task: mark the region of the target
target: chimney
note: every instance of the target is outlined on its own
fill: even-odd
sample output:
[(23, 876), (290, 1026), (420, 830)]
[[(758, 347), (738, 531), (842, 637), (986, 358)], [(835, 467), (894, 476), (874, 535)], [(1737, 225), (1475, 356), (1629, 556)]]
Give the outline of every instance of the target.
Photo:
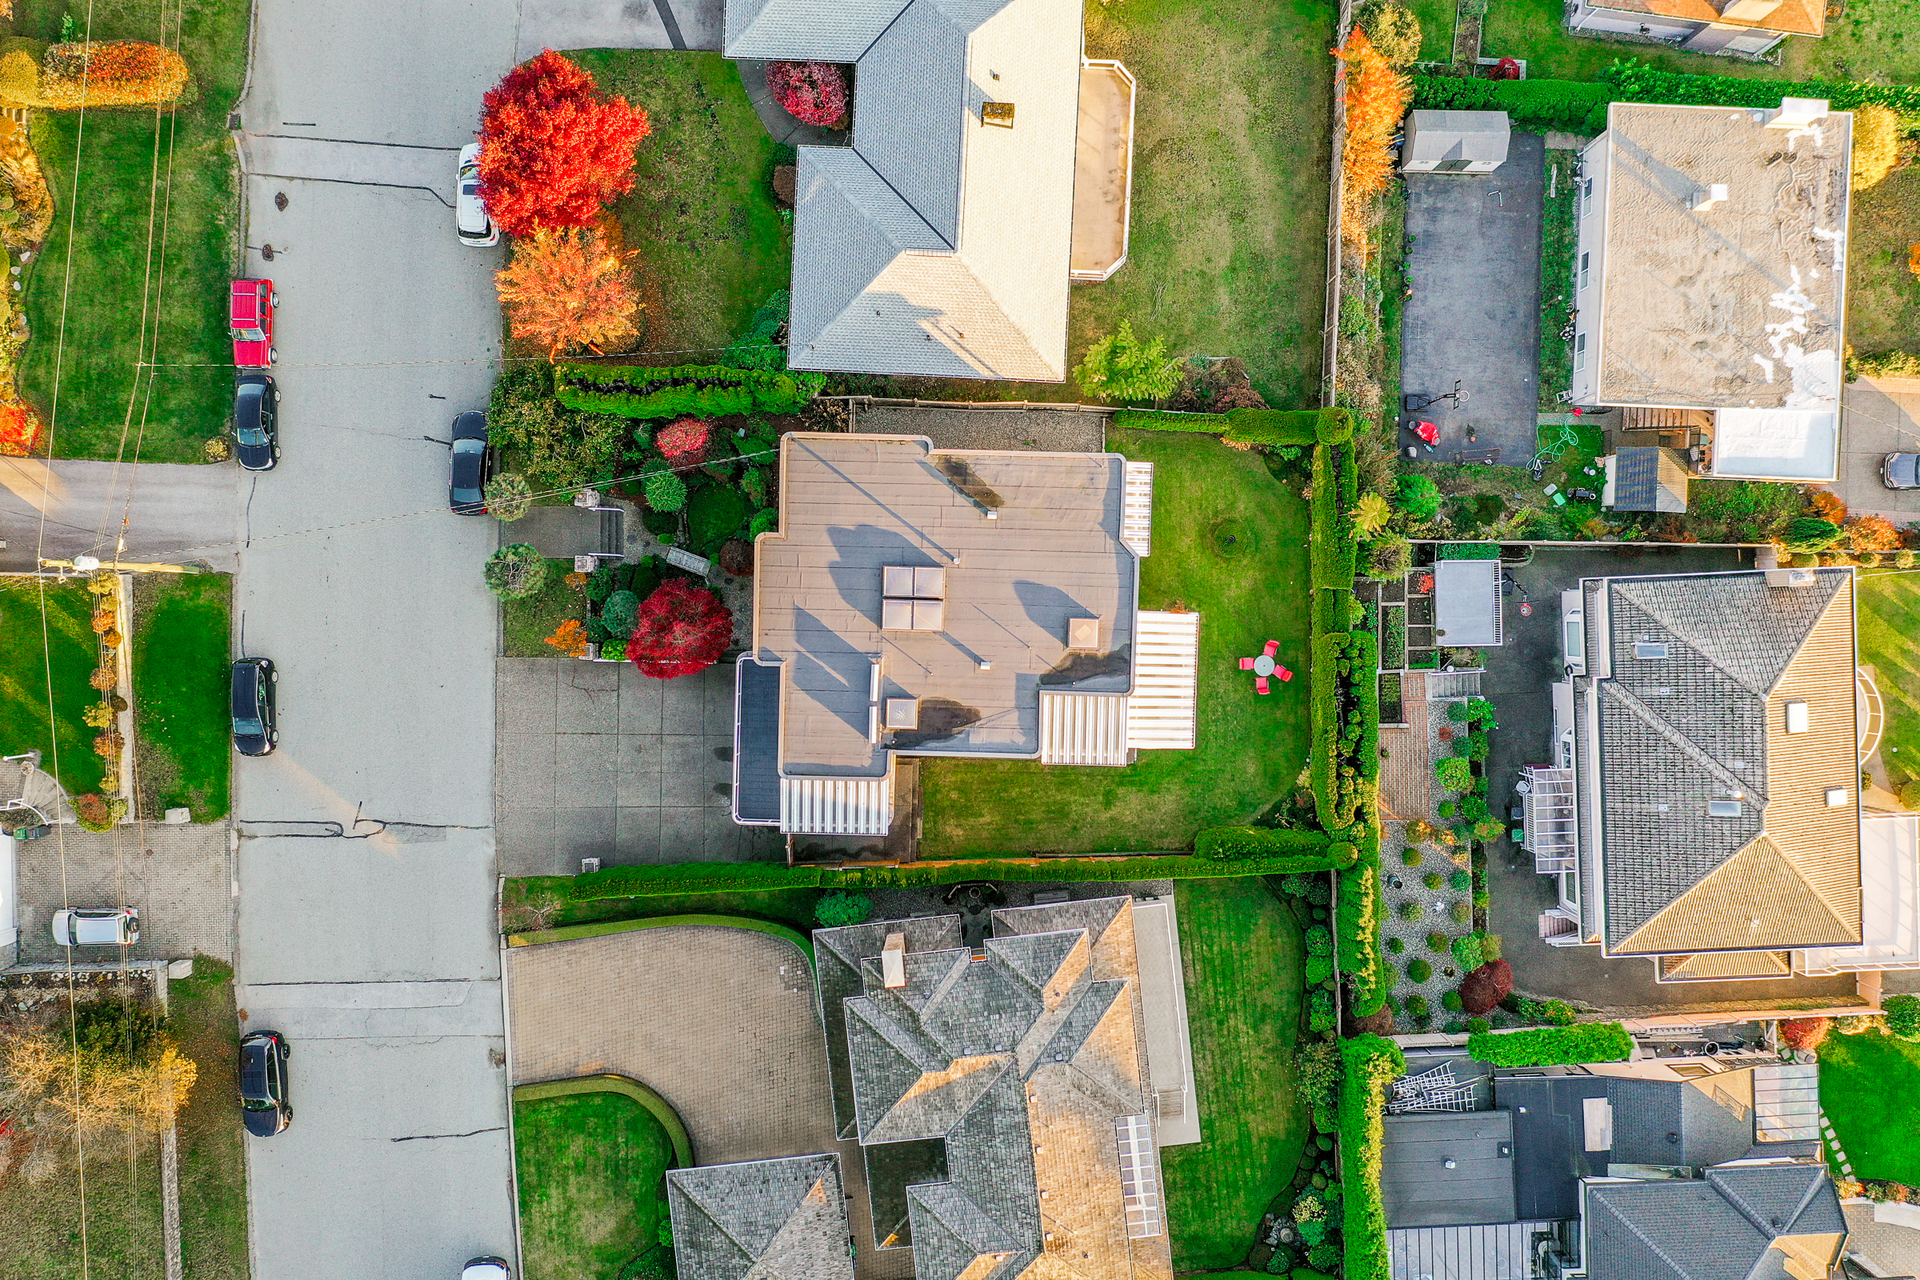
[(1811, 586), (1817, 581), (1816, 575), (1812, 570), (1803, 568), (1776, 568), (1765, 571), (1767, 585), (1771, 588), (1795, 588)]
[(1696, 189), (1689, 203), (1690, 209), (1697, 213), (1704, 213), (1729, 199), (1729, 185), (1724, 183), (1714, 183), (1703, 189)]
[(1791, 130), (1807, 127), (1822, 119), (1828, 114), (1829, 100), (1807, 98), (1783, 97), (1780, 108), (1769, 115), (1765, 128), (1779, 130)]
[(905, 945), (903, 932), (893, 932), (886, 936), (881, 956), (883, 981), (886, 989), (903, 988), (906, 984), (904, 965)]

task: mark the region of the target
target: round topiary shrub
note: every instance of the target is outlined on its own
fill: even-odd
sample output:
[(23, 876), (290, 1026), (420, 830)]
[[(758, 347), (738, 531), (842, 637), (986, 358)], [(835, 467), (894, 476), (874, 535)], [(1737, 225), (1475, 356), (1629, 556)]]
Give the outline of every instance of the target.
[(1407, 1000), (1407, 1011), (1409, 1016), (1417, 1025), (1424, 1026), (1431, 1021), (1431, 1011), (1429, 1003), (1423, 996), (1415, 995)]
[(1408, 963), (1406, 971), (1409, 981), (1417, 984), (1424, 983), (1432, 977), (1432, 967), (1429, 961), (1422, 958), (1416, 958)]
[(648, 506), (653, 512), (664, 514), (678, 513), (687, 502), (688, 492), (686, 484), (666, 460), (654, 458), (642, 467), (642, 491)]
[(863, 923), (870, 917), (872, 910), (872, 901), (866, 893), (836, 890), (824, 894), (816, 904), (814, 915), (816, 923), (824, 928), (839, 928)]
[(483, 578), (489, 589), (501, 600), (519, 600), (537, 594), (546, 581), (548, 565), (546, 560), (532, 544), (521, 543), (502, 546), (487, 559), (483, 571)]
[(1489, 1013), (1512, 992), (1513, 978), (1510, 966), (1502, 960), (1490, 960), (1467, 974), (1460, 987), (1464, 1010), (1470, 1014), (1481, 1015)]
[(1404, 950), (1404, 941), (1395, 935), (1387, 939), (1385, 944), (1387, 951), (1393, 954), (1401, 954)]
[(1449, 990), (1442, 995), (1442, 1005), (1447, 1011), (1458, 1012), (1463, 1011), (1463, 1004), (1461, 994), (1456, 990)]
[(609, 595), (601, 608), (600, 620), (609, 634), (623, 641), (633, 633), (640, 603), (638, 596), (631, 591), (617, 590)]
[(1425, 887), (1430, 890), (1439, 890), (1445, 881), (1438, 871), (1428, 872), (1424, 879)]
[(1419, 848), (1409, 847), (1402, 851), (1401, 857), (1404, 865), (1410, 868), (1416, 868), (1423, 864), (1424, 856)]
[(1452, 873), (1448, 881), (1450, 888), (1457, 892), (1469, 892), (1472, 887), (1472, 877), (1470, 872), (1463, 869)]
[(1437, 953), (1444, 954), (1449, 953), (1451, 941), (1447, 934), (1435, 931), (1427, 935), (1426, 942), (1429, 949)]
[(532, 488), (524, 476), (515, 472), (502, 472), (492, 477), (485, 486), (484, 497), (487, 513), (502, 522), (518, 521), (530, 510), (533, 500)]
[(1465, 924), (1470, 924), (1472, 920), (1472, 907), (1469, 901), (1459, 900), (1453, 903), (1451, 909), (1451, 916), (1456, 923)]
[(1396, 913), (1402, 920), (1409, 921), (1419, 920), (1423, 914), (1422, 908), (1417, 902), (1411, 901), (1401, 902), (1396, 909)]

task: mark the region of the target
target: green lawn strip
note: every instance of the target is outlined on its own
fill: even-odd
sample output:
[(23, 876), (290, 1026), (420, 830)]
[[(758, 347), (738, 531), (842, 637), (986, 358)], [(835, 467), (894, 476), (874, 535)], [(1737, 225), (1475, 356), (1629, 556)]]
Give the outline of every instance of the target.
[(662, 927), (700, 926), (734, 928), (765, 933), (790, 943), (801, 951), (812, 965), (814, 956), (811, 938), (785, 925), (751, 918), (704, 914), (685, 914), (652, 918), (602, 922), (568, 926), (536, 932), (510, 934), (508, 940), (509, 946), (526, 946), (547, 944)]
[(1920, 236), (1920, 168), (1907, 168), (1893, 173), (1876, 186), (1853, 192), (1847, 258), (1846, 338), (1858, 353), (1875, 353), (1892, 350), (1920, 352), (1920, 282), (1909, 269), (1910, 247)]
[[(1831, 78), (1901, 84), (1920, 83), (1920, 0), (1847, 0), (1844, 17), (1828, 19), (1823, 38), (1790, 37), (1785, 44), (1782, 74), (1793, 79)], [(1849, 293), (1849, 312), (1853, 304)]]
[(225, 817), (229, 810), (230, 750), (229, 676), (231, 579), (225, 575), (150, 575), (139, 579), (133, 656), (137, 740), (152, 756), (142, 761), (141, 796), (151, 796), (150, 818), (170, 807), (190, 807), (195, 822), (210, 822)]
[(1295, 1090), (1294, 1057), (1300, 1018), (1303, 956), (1300, 928), (1259, 877), (1179, 883), (1176, 893), (1202, 1139), (1202, 1143), (1164, 1148), (1161, 1153), (1175, 1270), (1230, 1268), (1245, 1261), (1265, 1209), (1290, 1183), (1306, 1139), (1307, 1116)]
[(670, 1140), (675, 1167), (691, 1167), (694, 1162), (690, 1136), (678, 1114), (665, 1098), (643, 1083), (624, 1076), (609, 1073), (566, 1080), (559, 1080), (516, 1086), (513, 1091), (514, 1103), (539, 1101), (544, 1099), (602, 1093), (617, 1094), (631, 1099), (645, 1109), (660, 1123)]
[[(1618, 59), (1638, 59), (1658, 69), (1695, 74), (1765, 78), (1792, 78), (1773, 65), (1726, 57), (1670, 51), (1660, 46), (1572, 34), (1565, 28), (1561, 0), (1501, 0), (1491, 6), (1484, 20), (1481, 57), (1525, 59), (1528, 79), (1590, 80)], [(1797, 38), (1789, 38), (1789, 46), (1800, 43)]]
[[(663, 916), (703, 914), (753, 918), (782, 923), (804, 934), (813, 929), (815, 907), (824, 891), (816, 888), (782, 889), (754, 892), (687, 894), (571, 901), (566, 896), (575, 876), (508, 878), (505, 888), (505, 906), (511, 920), (537, 924), (546, 929), (604, 921), (657, 918)], [(529, 904), (545, 909), (544, 917), (530, 918), (521, 914)]]
[[(0, 754), (16, 754), (35, 749), (43, 751), (42, 768), (57, 775), (70, 794), (96, 791), (103, 776), (103, 761), (91, 751), (95, 733), (81, 718), (86, 709), (101, 699), (88, 680), (98, 663), (98, 640), (89, 627), (94, 599), (78, 580), (0, 577)], [(50, 724), (48, 710), (48, 659), (51, 655), (54, 715)], [(46, 610), (44, 638), (41, 612), (43, 587)]]
[[(33, 334), (20, 366), (20, 390), (50, 422), (58, 368), (59, 404), (52, 446), (61, 457), (113, 457), (120, 451), (142, 349), (143, 296), (158, 303), (148, 314), (147, 340), (158, 344), (145, 358), (176, 367), (158, 369), (131, 414), (136, 432), (145, 416), (139, 456), (149, 461), (202, 462), (202, 441), (224, 430), (233, 372), (226, 326), (226, 293), (235, 268), (238, 193), (236, 155), (225, 124), (244, 77), (250, 9), (248, 0), (195, 0), (180, 9), (180, 50), (194, 77), (193, 100), (165, 114), (150, 108), (96, 109), (80, 112), (35, 111), (30, 138), (53, 191), (57, 213), (48, 240), (26, 274), (25, 306)], [(161, 41), (161, 10), (141, 0), (95, 0), (91, 7), (91, 38)], [(66, 6), (35, 5), (14, 19), (14, 34), (57, 40)], [(79, 212), (72, 214), (78, 148)], [(87, 9), (72, 13), (83, 24)]]
[(169, 1028), (184, 1052), (196, 1062), (199, 1077), (178, 1121), (182, 1255), (186, 1274), (200, 1280), (246, 1280), (250, 1273), (244, 1133), (238, 1103), (237, 1023), (230, 965), (199, 955), (193, 977), (169, 984)]
[(673, 1159), (673, 1144), (659, 1121), (635, 1100), (619, 1093), (600, 1091), (513, 1104), (524, 1269), (538, 1280), (608, 1280), (657, 1244), (658, 1223), (665, 1213), (663, 1176)]
[[(1322, 0), (1262, 0), (1226, 6), (1203, 0), (1130, 0), (1124, 5), (1088, 7), (1087, 55), (1124, 61), (1138, 81), (1128, 261), (1108, 282), (1071, 290), (1068, 364), (1076, 363), (1095, 340), (1127, 318), (1143, 337), (1165, 335), (1170, 355), (1240, 356), (1256, 388), (1278, 407), (1318, 402), (1330, 149), (1328, 129), (1335, 6)], [(1080, 398), (1077, 386), (1016, 390), (1035, 399)]]
[(668, 365), (697, 363), (741, 335), (756, 308), (776, 292), (790, 287), (792, 233), (771, 193), (771, 173), (778, 163), (792, 163), (792, 152), (778, 148), (752, 108), (735, 64), (714, 53), (638, 50), (586, 50), (569, 55), (592, 74), (602, 91), (621, 95), (647, 110), (653, 133), (636, 149), (637, 177), (633, 191), (614, 206), (644, 285), (644, 351), (663, 353), (647, 362)]
[(1894, 790), (1920, 777), (1920, 576), (1910, 572), (1867, 573), (1860, 575), (1858, 588), (1859, 660), (1873, 667), (1887, 718), (1879, 754)]
[[(1028, 761), (924, 760), (922, 858), (1186, 849), (1201, 828), (1246, 823), (1290, 790), (1305, 761), (1307, 742), (1306, 506), (1296, 491), (1272, 477), (1261, 454), (1230, 449), (1209, 436), (1113, 430), (1108, 433), (1109, 449), (1157, 465), (1153, 553), (1141, 563), (1140, 606), (1151, 611), (1179, 605), (1202, 613), (1196, 750), (1145, 750), (1126, 768), (1059, 768)], [(1273, 682), (1273, 696), (1258, 697), (1236, 658), (1258, 654), (1268, 639), (1280, 640), (1278, 659), (1298, 674), (1290, 683)]]
[(503, 649), (507, 657), (552, 657), (558, 651), (543, 642), (568, 618), (586, 623), (586, 598), (583, 590), (566, 584), (563, 578), (574, 571), (571, 559), (549, 559), (547, 577), (540, 591), (530, 598), (503, 602)]
[(1916, 1099), (1920, 1099), (1920, 1045), (1869, 1032), (1857, 1035), (1830, 1035), (1819, 1047), (1820, 1101), (1853, 1167), (1855, 1178), (1920, 1184), (1920, 1112), (1916, 1112)]
[(1429, 62), (1450, 62), (1455, 27), (1456, 5), (1452, 0), (1409, 0), (1408, 6), (1419, 22), (1422, 35), (1419, 60)]
[(1566, 408), (1555, 396), (1569, 387), (1571, 375), (1571, 341), (1560, 336), (1573, 314), (1577, 280), (1574, 164), (1578, 153), (1555, 149), (1546, 153), (1546, 163), (1554, 173), (1551, 196), (1543, 201), (1541, 285), (1542, 313), (1539, 337), (1540, 349), (1539, 409), (1558, 413)]

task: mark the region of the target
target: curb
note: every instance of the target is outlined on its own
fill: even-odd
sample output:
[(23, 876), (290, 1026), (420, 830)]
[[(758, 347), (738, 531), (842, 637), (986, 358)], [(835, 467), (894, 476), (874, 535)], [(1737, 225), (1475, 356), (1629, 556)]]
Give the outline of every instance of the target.
[(671, 915), (643, 919), (601, 922), (507, 935), (506, 946), (513, 948), (584, 939), (653, 928), (695, 926), (736, 928), (768, 934), (794, 945), (805, 957), (810, 967), (815, 963), (812, 939), (787, 926), (752, 918), (721, 915)]
[(596, 1093), (615, 1093), (633, 1100), (662, 1124), (673, 1147), (677, 1167), (689, 1168), (694, 1166), (693, 1150), (689, 1134), (674, 1108), (656, 1091), (633, 1078), (611, 1073), (521, 1085), (513, 1087), (512, 1100), (515, 1104)]

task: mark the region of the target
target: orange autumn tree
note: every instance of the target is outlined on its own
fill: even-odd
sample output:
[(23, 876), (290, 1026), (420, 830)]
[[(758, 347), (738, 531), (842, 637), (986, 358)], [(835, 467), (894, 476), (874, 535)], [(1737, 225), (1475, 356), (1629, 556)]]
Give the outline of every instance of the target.
[(1376, 50), (1363, 30), (1354, 29), (1345, 48), (1331, 51), (1346, 64), (1346, 133), (1343, 153), (1342, 234), (1346, 242), (1363, 251), (1369, 248), (1370, 201), (1385, 189), (1392, 175), (1391, 142), (1412, 98), (1412, 85)]
[(510, 266), (497, 273), (496, 285), (513, 337), (540, 345), (552, 361), (569, 348), (584, 346), (598, 352), (603, 345), (637, 335), (634, 320), (640, 304), (627, 266), (635, 251), (618, 251), (609, 246), (599, 229), (543, 229), (515, 242)]

